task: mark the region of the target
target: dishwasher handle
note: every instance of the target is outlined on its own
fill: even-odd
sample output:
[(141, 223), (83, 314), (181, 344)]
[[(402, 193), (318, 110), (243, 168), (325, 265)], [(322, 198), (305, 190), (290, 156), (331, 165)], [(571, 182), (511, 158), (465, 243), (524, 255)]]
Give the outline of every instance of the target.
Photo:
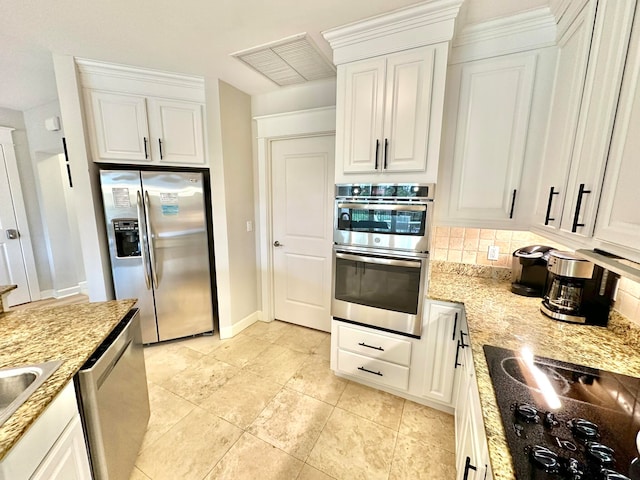
[(128, 341), (119, 351), (115, 357), (106, 366), (104, 371), (100, 375), (100, 376), (96, 382), (97, 388), (100, 389), (100, 388), (109, 375), (114, 369), (125, 353), (129, 349), (134, 339), (130, 337)]

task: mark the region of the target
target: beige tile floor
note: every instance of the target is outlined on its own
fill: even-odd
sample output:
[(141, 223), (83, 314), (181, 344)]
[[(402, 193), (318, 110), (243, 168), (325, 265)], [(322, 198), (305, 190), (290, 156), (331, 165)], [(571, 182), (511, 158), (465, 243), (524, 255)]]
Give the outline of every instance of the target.
[(282, 322), (258, 322), (232, 339), (222, 341), (216, 336), (200, 337), (145, 347), (151, 410), (149, 426), (131, 479), (211, 480), (216, 479), (243, 480), (411, 479), (448, 480), (455, 478), (453, 417), (407, 400), (336, 377), (329, 368), (330, 338), (328, 334)]

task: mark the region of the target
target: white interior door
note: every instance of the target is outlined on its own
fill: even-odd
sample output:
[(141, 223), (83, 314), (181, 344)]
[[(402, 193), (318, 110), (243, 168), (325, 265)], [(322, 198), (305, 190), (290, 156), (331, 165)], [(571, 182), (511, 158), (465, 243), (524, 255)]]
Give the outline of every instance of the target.
[(324, 331), (330, 331), (331, 271), (334, 159), (336, 138), (332, 135), (273, 141), (271, 145), (272, 167), (272, 214), (274, 285), (274, 311), (276, 319)]
[(7, 298), (9, 306), (30, 302), (31, 298), (28, 286), (27, 273), (17, 223), (9, 178), (8, 167), (4, 151), (4, 146), (0, 144), (0, 285), (18, 285), (17, 289), (12, 291)]

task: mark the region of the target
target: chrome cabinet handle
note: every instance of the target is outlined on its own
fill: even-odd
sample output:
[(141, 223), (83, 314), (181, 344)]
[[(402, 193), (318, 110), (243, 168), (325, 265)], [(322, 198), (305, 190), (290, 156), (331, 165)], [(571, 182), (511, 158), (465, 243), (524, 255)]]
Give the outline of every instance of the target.
[(577, 227), (583, 227), (586, 225), (583, 223), (578, 223), (578, 221), (582, 204), (582, 201), (584, 194), (588, 194), (592, 191), (585, 189), (585, 183), (579, 185), (579, 190), (577, 199), (576, 208), (574, 214), (572, 229), (572, 233), (577, 232)]
[[(146, 287), (148, 291), (151, 287), (151, 280), (149, 274), (149, 267), (147, 262), (146, 253), (142, 246), (140, 250), (143, 265)], [(142, 199), (140, 191), (137, 191), (137, 208), (138, 226), (139, 232), (143, 232), (142, 226), (143, 226), (141, 211), (142, 205)]]
[(514, 209), (517, 191), (517, 189), (514, 189), (512, 195), (512, 199), (509, 217), (511, 220), (513, 217)]
[(276, 247), (280, 247), (284, 246), (284, 245), (280, 243), (280, 242), (276, 240), (273, 245)]
[(551, 186), (550, 189), (549, 193), (548, 202), (545, 219), (545, 225), (548, 225), (550, 221), (555, 221), (555, 218), (550, 217), (553, 198), (554, 195), (558, 195), (560, 193), (556, 191), (554, 191), (554, 186)]
[(377, 170), (378, 168), (378, 159), (380, 142), (379, 139), (376, 139), (376, 143), (375, 158), (375, 164), (374, 169)]
[(153, 286), (157, 289), (159, 284), (157, 272), (157, 265), (156, 261), (155, 248), (153, 236), (153, 230), (149, 218), (150, 203), (149, 196), (146, 190), (144, 194), (145, 216), (147, 230), (148, 240), (152, 274)]
[(158, 141), (159, 143), (159, 147), (160, 159), (163, 159), (162, 141), (159, 137)]

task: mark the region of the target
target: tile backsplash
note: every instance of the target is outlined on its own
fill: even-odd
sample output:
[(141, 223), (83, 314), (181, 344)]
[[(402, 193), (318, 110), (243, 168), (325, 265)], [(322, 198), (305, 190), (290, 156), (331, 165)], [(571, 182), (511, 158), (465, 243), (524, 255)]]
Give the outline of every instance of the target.
[[(535, 244), (550, 245), (562, 250), (572, 250), (531, 232), (455, 227), (436, 226), (433, 241), (431, 257), (433, 260), (511, 268), (513, 251), (522, 247)], [(640, 326), (640, 284), (623, 277), (620, 282), (614, 307), (617, 311)], [(488, 246), (497, 246), (499, 250), (498, 260), (493, 261), (487, 258)]]

